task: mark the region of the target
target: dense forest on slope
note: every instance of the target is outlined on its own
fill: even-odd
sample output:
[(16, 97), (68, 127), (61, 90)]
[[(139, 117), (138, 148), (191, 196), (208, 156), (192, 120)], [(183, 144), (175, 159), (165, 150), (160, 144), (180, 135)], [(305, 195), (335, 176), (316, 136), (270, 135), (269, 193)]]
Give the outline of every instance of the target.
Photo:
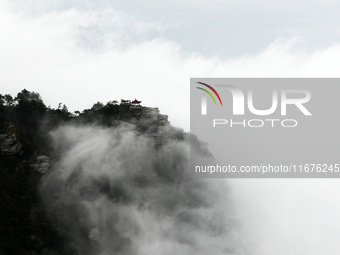
[(23, 90), (14, 99), (9, 95), (0, 95), (0, 197), (0, 254), (38, 254), (47, 250), (53, 249), (63, 251), (63, 241), (52, 226), (46, 216), (45, 210), (41, 205), (38, 188), (39, 180), (41, 176), (40, 172), (34, 171), (30, 163), (36, 154), (45, 154), (49, 149), (48, 143), (46, 139), (46, 132), (43, 131), (42, 125), (51, 126), (60, 121), (66, 121), (70, 118), (70, 114), (66, 109), (58, 110), (48, 109), (40, 98), (39, 94)]

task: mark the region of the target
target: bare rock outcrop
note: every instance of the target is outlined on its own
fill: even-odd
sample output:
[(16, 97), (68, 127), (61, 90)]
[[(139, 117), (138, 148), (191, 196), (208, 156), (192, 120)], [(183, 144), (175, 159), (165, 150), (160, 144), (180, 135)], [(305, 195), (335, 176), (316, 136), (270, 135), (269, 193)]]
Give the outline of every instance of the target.
[(9, 124), (6, 129), (6, 130), (1, 133), (0, 134), (0, 153), (4, 155), (14, 155), (20, 152), (22, 147), (22, 145), (19, 140), (18, 135), (17, 135), (15, 126), (11, 124)]
[(33, 163), (31, 163), (31, 167), (36, 171), (42, 174), (47, 172), (49, 168), (49, 161), (50, 161), (48, 156), (44, 155), (38, 155)]

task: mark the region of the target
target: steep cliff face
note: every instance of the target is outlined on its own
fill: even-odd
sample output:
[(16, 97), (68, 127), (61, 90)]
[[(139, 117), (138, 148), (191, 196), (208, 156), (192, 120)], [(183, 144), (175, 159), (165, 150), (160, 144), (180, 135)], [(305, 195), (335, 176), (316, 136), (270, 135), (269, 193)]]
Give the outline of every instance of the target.
[(145, 107), (141, 107), (137, 110), (131, 111), (131, 118), (123, 120), (117, 120), (115, 116), (111, 117), (113, 119), (114, 127), (120, 128), (122, 130), (129, 130), (134, 131), (135, 135), (142, 136), (147, 138), (151, 138), (150, 140), (154, 145), (159, 146), (164, 145), (172, 139), (177, 139), (183, 140), (186, 135), (182, 129), (171, 126), (167, 115), (160, 114), (158, 108)]
[[(19, 254), (41, 254), (45, 252), (49, 249), (60, 251), (55, 245), (62, 247), (61, 239), (57, 232), (50, 223), (46, 215), (44, 206), (40, 202), (41, 198), (38, 189), (41, 174), (46, 172), (48, 168), (47, 157), (37, 157), (27, 155), (22, 140), (27, 139), (25, 136), (19, 135), (18, 128), (13, 123), (7, 126), (6, 132), (1, 133), (0, 148), (1, 153), (0, 156), (0, 254), (4, 255)], [(30, 162), (35, 162), (31, 166)]]
[(36, 171), (40, 173), (41, 174), (43, 174), (47, 172), (49, 168), (50, 163), (49, 162), (50, 160), (48, 156), (44, 155), (40, 155), (35, 158), (34, 158), (30, 164), (31, 168)]
[[(0, 120), (6, 120), (0, 126), (3, 127), (0, 136), (0, 254), (54, 254), (95, 255), (118, 254), (122, 255), (139, 254), (162, 254), (197, 255), (210, 253), (217, 254), (234, 254), (235, 247), (229, 219), (227, 199), (220, 197), (219, 185), (211, 185), (209, 181), (194, 178), (188, 170), (188, 139), (196, 139), (179, 129), (171, 126), (166, 115), (161, 114), (157, 108), (110, 104), (100, 105), (76, 114), (70, 114), (65, 106), (61, 109), (49, 109), (44, 106), (37, 93), (33, 94), (36, 100), (25, 99), (32, 94), (24, 90), (17, 105), (0, 107)], [(199, 151), (200, 157), (211, 157), (206, 149)], [(206, 147), (196, 141), (202, 147)]]
[(6, 123), (4, 126), (3, 130), (0, 131), (0, 153), (2, 154), (9, 155), (13, 155), (17, 154), (21, 151), (22, 145), (18, 137), (18, 135), (16, 131), (16, 126), (15, 128), (14, 124)]
[[(167, 143), (173, 134), (179, 132), (183, 138), (184, 132), (171, 127), (166, 115), (160, 115), (158, 108), (142, 107), (131, 108), (125, 105), (108, 105), (102, 108), (85, 110), (77, 116), (63, 110), (47, 109), (37, 93), (25, 91), (18, 94), (17, 103), (5, 106), (0, 99), (0, 255), (21, 254), (85, 254), (79, 247), (70, 244), (78, 241), (68, 234), (62, 217), (55, 218), (55, 214), (49, 211), (51, 205), (49, 201), (57, 201), (62, 211), (75, 214), (67, 205), (57, 199), (64, 192), (44, 195), (42, 190), (40, 193), (42, 180), (64, 170), (58, 167), (64, 154), (68, 149), (65, 142), (59, 138), (61, 150), (56, 147), (57, 141), (52, 140), (50, 134), (65, 126), (72, 126), (77, 129), (81, 127), (90, 127), (98, 132), (103, 128), (122, 131), (122, 135), (127, 132), (136, 137), (147, 139), (152, 147), (161, 146)], [(84, 233), (84, 240), (91, 243), (100, 243), (105, 235), (102, 227), (95, 225), (85, 225), (89, 227)], [(100, 144), (91, 143), (92, 134), (82, 148), (96, 151), (100, 151), (107, 141), (103, 140)], [(92, 210), (93, 204), (87, 196), (74, 203), (72, 207), (78, 207), (78, 202), (85, 206), (86, 210)], [(92, 196), (99, 190), (105, 190), (108, 185), (98, 180)], [(126, 159), (134, 160), (132, 151), (130, 155), (125, 155)], [(77, 152), (69, 154), (71, 158), (77, 158)], [(70, 134), (75, 140), (79, 139), (76, 134)], [(115, 191), (108, 191), (111, 195), (119, 190), (116, 186)], [(76, 221), (68, 223), (73, 226)], [(82, 215), (74, 215), (80, 219)], [(29, 99), (33, 95), (35, 100)], [(45, 204), (41, 202), (44, 197)], [(66, 188), (62, 184), (60, 188)], [(136, 145), (132, 144), (130, 149)], [(70, 193), (70, 198), (74, 197)], [(118, 195), (113, 196), (118, 199)], [(79, 223), (76, 228), (80, 227)]]
[[(195, 138), (177, 128), (170, 125), (166, 115), (162, 115), (156, 108), (141, 107), (130, 112), (124, 111), (120, 114), (107, 116), (94, 124), (84, 125), (76, 121), (62, 125), (50, 132), (51, 142), (55, 153), (58, 157), (49, 171), (43, 176), (42, 193), (48, 213), (60, 233), (65, 233), (71, 248), (76, 254), (89, 255), (114, 254), (170, 254), (186, 255), (221, 254), (236, 254), (236, 238), (230, 225), (234, 224), (230, 217), (228, 199), (220, 194), (221, 182), (213, 185), (207, 180), (195, 178), (188, 168), (189, 152), (189, 140)], [(206, 149), (198, 151), (200, 157), (212, 158)], [(201, 147), (206, 148), (201, 142), (196, 141)], [(88, 117), (79, 115), (80, 120)]]

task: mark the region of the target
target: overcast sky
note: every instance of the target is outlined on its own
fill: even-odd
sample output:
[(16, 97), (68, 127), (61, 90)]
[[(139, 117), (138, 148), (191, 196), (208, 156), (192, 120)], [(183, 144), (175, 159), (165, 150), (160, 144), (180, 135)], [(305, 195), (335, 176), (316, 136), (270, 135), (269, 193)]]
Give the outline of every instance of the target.
[(59, 102), (66, 103), (71, 111), (81, 110), (98, 101), (106, 102), (110, 100), (131, 99), (136, 98), (143, 101), (143, 105), (159, 107), (162, 113), (167, 114), (174, 125), (189, 129), (189, 77), (282, 77), (339, 76), (338, 65), (340, 59), (339, 6), (338, 1), (241, 1), (204, 0), (198, 1), (187, 0), (179, 1), (115, 1), (103, 0), (91, 1), (63, 0), (45, 1), (41, 0), (19, 1), (0, 0), (0, 92), (14, 95), (23, 88), (40, 92), (46, 104), (56, 108)]
[[(47, 105), (56, 108), (61, 101), (73, 111), (91, 107), (94, 102), (137, 98), (143, 105), (159, 107), (163, 114), (168, 114), (172, 124), (189, 130), (189, 77), (339, 77), (340, 55), (340, 2), (330, 0), (315, 1), (223, 0), (180, 0), (170, 1), (148, 0), (117, 1), (101, 0), (91, 1), (69, 0), (0, 0), (0, 93), (15, 95), (24, 88), (39, 92)], [(240, 210), (254, 254), (268, 255), (275, 254), (339, 254), (340, 250), (338, 243), (340, 220), (340, 209), (337, 195), (340, 191), (338, 180), (294, 180), (243, 180), (239, 183), (235, 180), (231, 184), (236, 206)]]

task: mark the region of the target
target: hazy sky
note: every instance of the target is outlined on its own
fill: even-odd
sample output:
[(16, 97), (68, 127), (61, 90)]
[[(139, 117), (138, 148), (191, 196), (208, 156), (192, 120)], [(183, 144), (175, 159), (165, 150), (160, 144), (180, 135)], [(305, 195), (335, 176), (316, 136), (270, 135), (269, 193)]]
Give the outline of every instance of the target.
[[(333, 26), (339, 22), (339, 2), (331, 0), (325, 1), (295, 1), (291, 0), (279, 1), (260, 0), (256, 1), (246, 0), (189, 0), (161, 1), (153, 0), (141, 1), (135, 0), (129, 1), (97, 0), (95, 4), (91, 1), (51, 1), (33, 0), (23, 5), (22, 1), (14, 0), (17, 4), (16, 8), (38, 15), (48, 12), (75, 9), (81, 11), (93, 11), (114, 10), (139, 23), (149, 23), (150, 29), (146, 31), (137, 27), (130, 27), (123, 33), (129, 44), (157, 38), (168, 40), (178, 43), (184, 51), (193, 52), (207, 56), (215, 55), (221, 57), (239, 56), (239, 55), (256, 53), (261, 51), (275, 40), (279, 38), (297, 36), (304, 38), (306, 46), (311, 49), (322, 46), (327, 46), (331, 43), (339, 40), (340, 34), (338, 28)], [(91, 35), (98, 38), (98, 31)], [(103, 22), (108, 22), (110, 18), (108, 17)], [(117, 28), (113, 24), (112, 29)], [(117, 19), (116, 15), (111, 18)]]
[(282, 77), (339, 76), (337, 66), (340, 61), (339, 32), (338, 24), (340, 20), (338, 1), (241, 1), (204, 0), (198, 1), (110, 1), (106, 0), (90, 1), (65, 0), (53, 1), (32, 0), (23, 2), (19, 1), (0, 0), (0, 85), (1, 93), (10, 93), (14, 95), (23, 88), (39, 92), (48, 106), (57, 107), (60, 102), (66, 103), (71, 111), (81, 110), (98, 101), (106, 102), (110, 100), (131, 99), (136, 98), (143, 101), (143, 105), (159, 107), (162, 113), (169, 115), (172, 124), (189, 130), (189, 77)]

